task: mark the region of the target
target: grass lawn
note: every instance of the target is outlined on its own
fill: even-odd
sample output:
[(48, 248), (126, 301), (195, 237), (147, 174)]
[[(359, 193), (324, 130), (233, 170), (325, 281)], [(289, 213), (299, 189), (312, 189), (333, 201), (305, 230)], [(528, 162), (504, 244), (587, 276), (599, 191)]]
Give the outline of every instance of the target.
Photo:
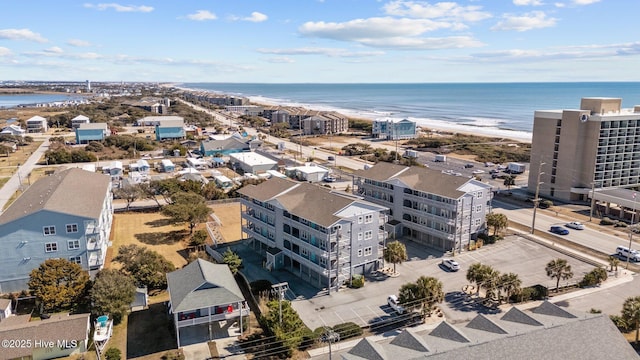
[(226, 243), (233, 242), (241, 239), (241, 224), (240, 203), (236, 201), (235, 203), (219, 204), (212, 206), (214, 213), (221, 221), (222, 225), (219, 229), (223, 236)]

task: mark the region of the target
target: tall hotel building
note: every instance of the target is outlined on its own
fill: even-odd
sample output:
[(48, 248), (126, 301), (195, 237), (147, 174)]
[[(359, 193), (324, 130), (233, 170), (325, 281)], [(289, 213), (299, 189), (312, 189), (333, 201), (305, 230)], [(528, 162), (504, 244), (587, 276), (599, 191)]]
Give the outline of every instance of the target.
[(539, 195), (565, 201), (586, 201), (591, 187), (630, 187), (640, 184), (640, 106), (636, 106), (632, 109), (621, 109), (622, 98), (582, 98), (579, 109), (559, 110), (535, 110), (528, 190), (534, 194), (539, 189)]
[(387, 220), (388, 208), (365, 201), (358, 197), (342, 192), (334, 192), (326, 188), (306, 183), (300, 183), (278, 178), (272, 178), (260, 184), (246, 186), (239, 190), (241, 200), (242, 232), (250, 241), (253, 248), (263, 256), (265, 268), (269, 270), (284, 269), (305, 280), (314, 287), (328, 289), (329, 293), (348, 283), (355, 274), (366, 274), (379, 268), (382, 260), (382, 252), (387, 233), (383, 228)]

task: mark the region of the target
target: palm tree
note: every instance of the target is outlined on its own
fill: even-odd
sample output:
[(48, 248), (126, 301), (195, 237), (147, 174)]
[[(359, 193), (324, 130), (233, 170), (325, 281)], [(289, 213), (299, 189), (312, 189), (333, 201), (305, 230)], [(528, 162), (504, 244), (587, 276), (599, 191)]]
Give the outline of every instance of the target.
[(480, 285), (480, 284), (482, 277), (482, 272), (484, 271), (484, 267), (485, 266), (480, 263), (475, 263), (470, 266), (469, 267), (467, 271), (466, 278), (469, 282), (476, 285), (476, 296), (479, 295)]
[(507, 301), (508, 302), (512, 295), (517, 294), (521, 291), (522, 282), (517, 274), (513, 273), (508, 273), (506, 274), (502, 274), (500, 280), (500, 285), (501, 290), (505, 292)]
[(503, 214), (495, 213), (491, 213), (486, 215), (486, 219), (487, 225), (488, 227), (492, 227), (494, 231), (493, 236), (496, 236), (498, 232), (504, 229), (508, 226), (508, 218)]
[(635, 342), (637, 346), (639, 338), (640, 326), (640, 296), (627, 298), (623, 304), (622, 313), (622, 317), (625, 322), (630, 325), (633, 325), (636, 331)]
[(485, 288), (485, 298), (492, 299), (499, 296), (500, 290), (500, 281), (501, 279), (500, 272), (492, 268), (491, 266), (486, 265), (482, 274), (481, 286)]
[(443, 284), (437, 278), (431, 277), (422, 276), (417, 279), (416, 283), (418, 292), (421, 299), (422, 299), (423, 315), (429, 314), (433, 309), (434, 305), (443, 301), (444, 299)]
[(568, 264), (566, 259), (559, 259), (561, 258), (550, 261), (547, 265), (545, 269), (548, 276), (553, 279), (556, 279), (556, 293), (559, 289), (559, 284), (560, 280), (567, 280), (573, 277), (573, 273), (569, 264)]
[(503, 185), (507, 187), (507, 190), (510, 190), (511, 186), (514, 186), (516, 177), (515, 175), (508, 175), (504, 180)]
[(401, 263), (407, 260), (407, 254), (405, 245), (396, 240), (392, 242), (387, 244), (386, 248), (384, 251), (384, 260), (390, 263), (393, 263), (394, 267), (394, 275), (396, 272), (396, 264)]
[(611, 271), (617, 271), (620, 263), (620, 259), (616, 257), (612, 256), (610, 256), (609, 259), (609, 264), (611, 268)]

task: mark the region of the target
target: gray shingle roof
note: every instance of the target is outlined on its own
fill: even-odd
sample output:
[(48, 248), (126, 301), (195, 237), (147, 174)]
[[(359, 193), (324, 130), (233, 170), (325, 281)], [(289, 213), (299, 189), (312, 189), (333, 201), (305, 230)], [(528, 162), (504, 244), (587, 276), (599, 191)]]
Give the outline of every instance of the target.
[(241, 150), (249, 150), (250, 148), (249, 144), (234, 137), (230, 137), (223, 140), (207, 140), (202, 142), (202, 145), (205, 151), (228, 150), (234, 150), (232, 149)]
[(421, 352), (430, 352), (429, 348), (423, 338), (413, 333), (413, 331), (407, 330), (401, 333), (394, 338), (390, 343), (390, 344), (409, 349)]
[(273, 177), (268, 180), (257, 185), (253, 185), (245, 186), (237, 191), (241, 194), (260, 201), (266, 201), (294, 187), (299, 184), (286, 179), (275, 177)]
[(34, 341), (48, 342), (53, 341), (56, 345), (58, 341), (83, 341), (87, 338), (89, 329), (89, 320), (90, 314), (81, 314), (71, 315), (62, 314), (53, 316), (49, 319), (40, 321), (22, 322), (18, 324), (13, 324), (5, 327), (4, 322), (0, 323), (0, 339), (23, 339), (32, 341), (32, 347), (4, 347), (0, 352), (0, 359), (12, 359), (22, 357), (30, 356), (34, 350)]
[(329, 227), (341, 219), (334, 214), (353, 203), (355, 199), (333, 193), (329, 189), (306, 183), (301, 183), (297, 187), (286, 193), (277, 197), (277, 201), (281, 204), (291, 213), (325, 227)]
[(373, 360), (382, 360), (389, 359), (386, 353), (384, 348), (380, 345), (366, 338), (361, 341), (349, 351), (349, 355), (350, 354), (366, 359)]
[(443, 321), (434, 329), (429, 333), (430, 336), (434, 336), (453, 341), (467, 343), (471, 341), (459, 330), (455, 327), (448, 323)]
[(474, 329), (479, 330), (490, 332), (498, 334), (507, 334), (508, 332), (491, 320), (483, 315), (479, 314), (466, 325), (466, 327)]
[(188, 311), (218, 305), (224, 305), (245, 300), (231, 272), (226, 264), (214, 264), (201, 259), (198, 259), (181, 269), (167, 274), (167, 279), (171, 302), (174, 313)]
[(543, 324), (538, 321), (517, 308), (513, 306), (510, 310), (501, 317), (501, 320), (506, 321), (514, 322), (534, 326), (543, 326)]
[(94, 219), (100, 218), (104, 201), (110, 185), (110, 176), (87, 171), (77, 168), (70, 168), (40, 179), (27, 189), (5, 212), (0, 215), (0, 224), (5, 224), (15, 220), (43, 210), (67, 214)]
[(544, 301), (541, 305), (531, 311), (534, 313), (558, 317), (573, 318), (577, 317), (573, 314), (552, 303), (548, 301)]
[(470, 178), (445, 174), (440, 171), (424, 167), (415, 166), (409, 167), (384, 162), (380, 162), (367, 170), (358, 170), (354, 172), (355, 176), (371, 179), (377, 181), (382, 181), (387, 182), (391, 180), (396, 179), (412, 189), (456, 199), (464, 195), (463, 191), (458, 190), (461, 186), (470, 181)]

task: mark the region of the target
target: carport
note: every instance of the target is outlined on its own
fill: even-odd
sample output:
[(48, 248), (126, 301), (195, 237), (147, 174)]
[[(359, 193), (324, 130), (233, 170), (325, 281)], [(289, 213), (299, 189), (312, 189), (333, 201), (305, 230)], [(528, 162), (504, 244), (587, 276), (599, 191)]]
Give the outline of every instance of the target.
[(603, 189), (595, 189), (589, 192), (592, 200), (591, 215), (594, 211), (598, 211), (605, 216), (613, 216), (634, 222), (638, 222), (639, 218), (638, 213), (640, 202), (640, 193), (631, 189), (619, 188), (605, 188)]

